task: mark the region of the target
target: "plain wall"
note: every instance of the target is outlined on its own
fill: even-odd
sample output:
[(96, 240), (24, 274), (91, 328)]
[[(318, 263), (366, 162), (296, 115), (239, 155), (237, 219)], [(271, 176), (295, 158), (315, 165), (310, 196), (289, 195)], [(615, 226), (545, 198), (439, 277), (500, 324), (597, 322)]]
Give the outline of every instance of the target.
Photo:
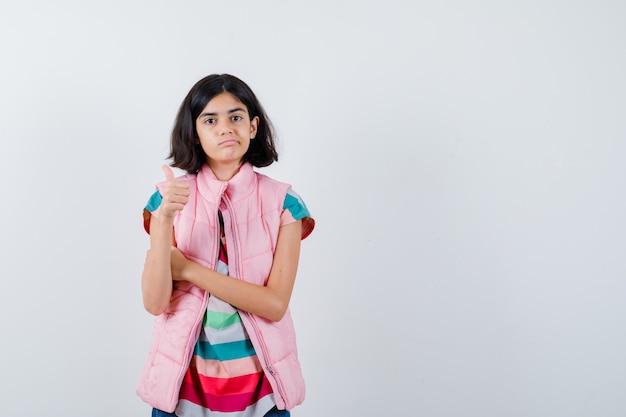
[(3, 1), (0, 6), (1, 273), (0, 332), (0, 416), (148, 416), (150, 410), (133, 392), (148, 348), (153, 319), (141, 306), (140, 277), (148, 239), (142, 228), (141, 211), (162, 174), (171, 126), (180, 102), (196, 81), (209, 73), (232, 73), (244, 79), (255, 91), (278, 129), (281, 156), (277, 164), (261, 171), (290, 184), (303, 196), (318, 224), (304, 244), (292, 305), (309, 396), (293, 416), (429, 416), (532, 417), (622, 416), (626, 414), (625, 254), (626, 3), (619, 1), (239, 1), (36, 1)]

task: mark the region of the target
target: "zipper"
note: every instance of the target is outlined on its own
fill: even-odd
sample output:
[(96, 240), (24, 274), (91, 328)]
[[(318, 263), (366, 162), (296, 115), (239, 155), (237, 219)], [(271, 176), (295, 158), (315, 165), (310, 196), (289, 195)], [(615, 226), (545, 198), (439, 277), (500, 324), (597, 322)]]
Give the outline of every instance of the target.
[[(286, 405), (286, 395), (280, 379), (276, 370), (272, 365), (269, 359), (268, 349), (256, 320), (251, 313), (240, 310), (240, 315), (242, 314), (249, 320), (244, 320), (242, 323), (249, 322), (255, 335), (262, 353), (265, 368), (275, 381), (278, 388), (278, 394)], [(233, 278), (243, 280), (239, 253), (240, 249), (237, 243), (239, 238), (237, 229), (233, 225), (234, 210), (228, 197), (224, 193), (223, 199), (230, 214), (230, 227), (233, 244), (233, 249), (228, 252), (229, 259), (229, 272), (232, 264), (236, 269), (236, 274)], [(234, 256), (234, 263), (231, 259), (231, 252)], [(258, 347), (253, 345), (256, 351)]]
[[(178, 388), (175, 394), (177, 396), (179, 395), (178, 391), (179, 391), (185, 374), (189, 365), (197, 342), (196, 341), (198, 337), (196, 336), (191, 346), (186, 346), (186, 350), (184, 358), (184, 363), (188, 365), (182, 369), (178, 376)], [(206, 309), (207, 308), (201, 308), (195, 320), (194, 330), (194, 335), (199, 335), (201, 330), (199, 328), (202, 324)], [(220, 239), (220, 231), (218, 230), (216, 237), (216, 244), (211, 259), (215, 259), (215, 264), (216, 266), (219, 255)], [(203, 296), (202, 305), (206, 306), (209, 295), (208, 291), (203, 290)], [(218, 211), (215, 216), (216, 222), (219, 228), (219, 206)], [(224, 192), (225, 186), (220, 190), (220, 194)], [(187, 344), (189, 344), (189, 338)]]
[(286, 396), (282, 384), (282, 380), (278, 377), (278, 373), (269, 360), (269, 356), (267, 346), (262, 336), (259, 328), (254, 317), (248, 312), (244, 312), (249, 320), (254, 331), (261, 348), (263, 355), (266, 370), (274, 379), (278, 388), (278, 393), (285, 404), (286, 404)]

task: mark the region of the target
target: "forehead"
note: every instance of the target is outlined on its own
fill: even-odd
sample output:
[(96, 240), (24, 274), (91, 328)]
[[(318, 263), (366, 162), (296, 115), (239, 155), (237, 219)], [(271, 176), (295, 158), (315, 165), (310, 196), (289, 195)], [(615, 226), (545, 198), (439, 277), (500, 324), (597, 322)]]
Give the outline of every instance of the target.
[(214, 113), (223, 111), (228, 112), (237, 109), (241, 109), (247, 112), (247, 106), (243, 103), (234, 95), (228, 92), (223, 92), (213, 97), (206, 105), (203, 111), (203, 113), (207, 112)]

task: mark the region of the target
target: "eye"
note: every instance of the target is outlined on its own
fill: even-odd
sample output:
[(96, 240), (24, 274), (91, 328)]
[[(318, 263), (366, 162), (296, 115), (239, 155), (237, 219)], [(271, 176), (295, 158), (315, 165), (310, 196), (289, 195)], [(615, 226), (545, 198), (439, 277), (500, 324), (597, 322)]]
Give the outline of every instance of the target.
[(234, 115), (232, 118), (233, 121), (239, 121), (243, 119), (242, 116), (238, 115)]
[(213, 124), (215, 123), (215, 119), (213, 118), (209, 118), (204, 121), (205, 124)]

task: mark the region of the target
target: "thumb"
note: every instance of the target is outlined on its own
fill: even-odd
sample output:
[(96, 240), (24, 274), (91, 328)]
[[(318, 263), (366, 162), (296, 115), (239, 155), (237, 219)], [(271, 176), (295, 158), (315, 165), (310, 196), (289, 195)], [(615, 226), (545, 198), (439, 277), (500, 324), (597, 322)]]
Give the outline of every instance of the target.
[(166, 165), (163, 165), (162, 168), (163, 173), (164, 173), (167, 180), (168, 181), (174, 181), (175, 179), (174, 174), (170, 167)]

